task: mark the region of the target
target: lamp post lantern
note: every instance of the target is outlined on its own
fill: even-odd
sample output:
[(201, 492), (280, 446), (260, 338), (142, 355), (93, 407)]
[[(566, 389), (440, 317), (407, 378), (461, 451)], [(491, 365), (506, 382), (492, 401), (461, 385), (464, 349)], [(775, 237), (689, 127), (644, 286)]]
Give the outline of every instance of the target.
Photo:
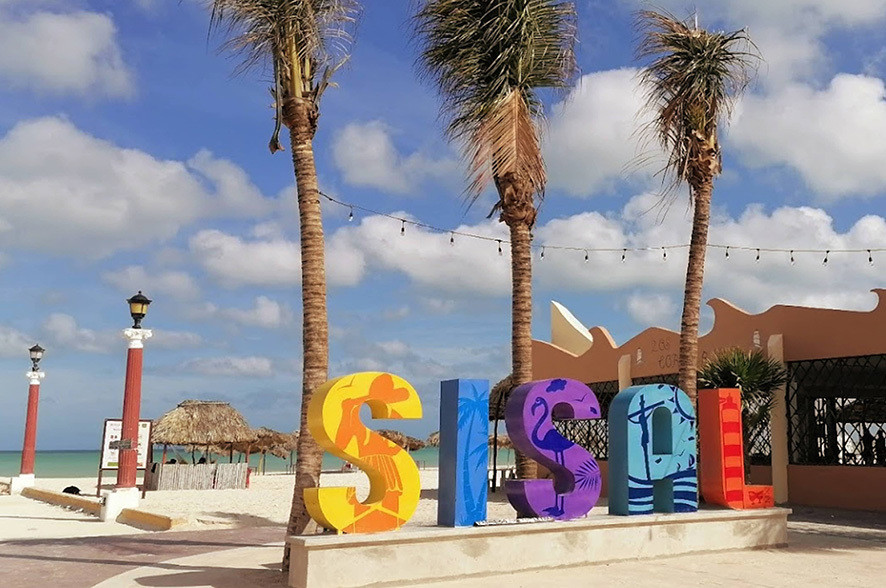
[(140, 411), (143, 350), (144, 341), (152, 336), (152, 331), (141, 327), (141, 321), (146, 316), (148, 308), (152, 301), (139, 292), (127, 300), (133, 322), (133, 326), (124, 330), (123, 334), (128, 340), (128, 346), (121, 433), (121, 437), (119, 441), (117, 481), (114, 491), (105, 496), (100, 516), (102, 520), (115, 520), (123, 509), (138, 506), (139, 494), (136, 484), (138, 448), (138, 432)]
[(29, 351), (29, 356), (32, 364), (30, 370), (26, 373), (29, 383), (28, 401), (20, 472), (19, 476), (12, 478), (11, 485), (12, 494), (19, 494), (24, 488), (33, 486), (35, 481), (34, 469), (35, 463), (37, 421), (38, 411), (40, 380), (46, 376), (38, 367), (45, 350), (36, 343)]

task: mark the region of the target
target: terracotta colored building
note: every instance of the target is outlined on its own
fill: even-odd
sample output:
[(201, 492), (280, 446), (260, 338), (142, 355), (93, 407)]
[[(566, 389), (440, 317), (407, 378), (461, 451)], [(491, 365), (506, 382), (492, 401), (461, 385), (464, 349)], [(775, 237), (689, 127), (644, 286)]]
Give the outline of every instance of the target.
[[(753, 433), (750, 451), (754, 465), (751, 475), (755, 483), (773, 483), (777, 501), (803, 505), (886, 511), (886, 289), (876, 289), (878, 303), (872, 311), (864, 312), (779, 305), (759, 314), (750, 314), (719, 298), (708, 302), (716, 314), (713, 329), (699, 340), (700, 362), (723, 348), (760, 349), (787, 366), (790, 380), (777, 396), (770, 424)], [(633, 384), (662, 383), (677, 384), (679, 333), (655, 327), (646, 330), (619, 346), (603, 327), (586, 328), (566, 309), (554, 301), (552, 308), (551, 342), (533, 341), (534, 379), (569, 377), (588, 383), (600, 399), (604, 414), (617, 391)], [(593, 451), (604, 470), (609, 431), (602, 421), (562, 422), (561, 430)]]

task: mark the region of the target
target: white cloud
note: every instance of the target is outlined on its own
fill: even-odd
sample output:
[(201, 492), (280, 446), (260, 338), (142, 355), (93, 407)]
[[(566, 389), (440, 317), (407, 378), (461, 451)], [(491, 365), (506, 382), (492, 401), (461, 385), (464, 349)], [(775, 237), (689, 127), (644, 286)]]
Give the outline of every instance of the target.
[(47, 92), (88, 95), (129, 96), (134, 92), (133, 75), (124, 62), (117, 40), (117, 30), (109, 15), (83, 11), (67, 13), (36, 12), (16, 17), (0, 8), (0, 78), (10, 85)]
[(656, 326), (674, 329), (679, 328), (681, 310), (677, 302), (669, 295), (646, 292), (635, 292), (627, 298), (626, 308), (632, 319), (644, 327)]
[(280, 328), (292, 324), (293, 318), (293, 311), (287, 306), (263, 296), (258, 296), (255, 300), (255, 307), (245, 310), (232, 308), (220, 311), (220, 315), (242, 325), (273, 329)]
[(54, 313), (49, 315), (42, 325), (42, 330), (54, 346), (90, 353), (106, 353), (117, 347), (123, 347), (120, 331), (113, 331), (109, 330), (99, 331), (80, 327), (74, 317), (63, 313)]
[[(226, 287), (237, 287), (247, 285), (276, 286), (293, 286), (301, 283), (301, 258), (300, 243), (286, 239), (278, 227), (269, 225), (258, 225), (253, 232), (253, 238), (245, 238), (215, 230), (201, 231), (190, 239), (190, 251), (207, 272)], [(359, 247), (353, 247), (336, 234), (328, 238), (326, 244), (326, 264), (327, 282), (332, 286), (349, 286), (357, 284), (362, 279), (365, 269), (364, 255)]]
[(729, 137), (745, 155), (751, 166), (784, 165), (792, 167), (800, 174), (808, 186), (819, 194), (823, 200), (832, 201), (851, 195), (871, 196), (881, 194), (886, 188), (886, 143), (882, 140), (886, 133), (886, 86), (882, 80), (862, 75), (839, 74), (822, 90), (799, 84), (789, 85), (765, 97), (749, 96), (743, 100), (741, 111)]
[(275, 237), (268, 239), (248, 240), (216, 230), (205, 230), (198, 233), (190, 239), (190, 250), (207, 272), (224, 285), (231, 287), (247, 285), (286, 286), (298, 284), (301, 276), (300, 257), (300, 249), (298, 243)]
[[(351, 257), (362, 260), (362, 267), (403, 273), (418, 284), (438, 290), (455, 293), (466, 291), (488, 295), (500, 295), (509, 291), (510, 279), (510, 265), (507, 248), (503, 246), (503, 256), (498, 256), (496, 241), (480, 241), (476, 239), (456, 239), (456, 245), (450, 245), (450, 235), (430, 232), (419, 227), (409, 226), (403, 236), (400, 232), (400, 224), (395, 220), (378, 216), (363, 217), (359, 223), (342, 227), (332, 237), (330, 251), (335, 250), (339, 259)], [(497, 221), (490, 220), (474, 226), (460, 226), (454, 230), (489, 236), (493, 239), (507, 239), (507, 228)], [(395, 216), (409, 217), (405, 213), (399, 212)]]
[(451, 158), (434, 159), (420, 152), (416, 152), (406, 156), (401, 155), (393, 144), (388, 127), (382, 122), (377, 120), (364, 123), (350, 123), (336, 134), (333, 145), (333, 159), (338, 170), (343, 174), (345, 182), (351, 185), (373, 187), (385, 192), (407, 194), (416, 191), (425, 180), (445, 180), (458, 174), (458, 162)]
[(203, 175), (214, 188), (218, 204), (224, 211), (246, 217), (266, 215), (272, 211), (274, 203), (264, 198), (259, 189), (252, 183), (244, 170), (229, 160), (216, 158), (210, 151), (203, 149), (187, 162), (189, 168)]
[(11, 327), (0, 325), (0, 357), (19, 358), (23, 360), (27, 357), (27, 351), (34, 343), (30, 338), (20, 331)]
[[(833, 218), (822, 209), (807, 207), (782, 207), (768, 211), (760, 204), (749, 206), (735, 219), (715, 210), (710, 227), (710, 244), (727, 244), (733, 247), (727, 261), (723, 249), (709, 249), (705, 278), (705, 297), (723, 296), (751, 310), (762, 310), (776, 303), (810, 303), (863, 308), (870, 307), (868, 289), (882, 286), (877, 267), (868, 265), (867, 253), (831, 254), (827, 267), (817, 255), (796, 253), (796, 265), (790, 266), (788, 254), (761, 253), (761, 261), (755, 262), (755, 251), (743, 251), (735, 247), (801, 249), (861, 249), (886, 247), (886, 218), (869, 214), (844, 231), (836, 230)], [(679, 300), (685, 278), (687, 249), (668, 249), (666, 260), (660, 247), (688, 244), (692, 219), (678, 203), (661, 222), (654, 208), (658, 195), (644, 194), (631, 199), (620, 211), (605, 214), (590, 212), (550, 221), (535, 230), (533, 272), (536, 294), (551, 291), (595, 292), (634, 289)], [(498, 256), (496, 242), (460, 238), (450, 247), (448, 237), (409, 226), (405, 236), (401, 237), (396, 222), (380, 217), (367, 217), (358, 225), (339, 228), (334, 237), (363, 253), (369, 270), (401, 273), (413, 283), (436, 294), (422, 302), (427, 308), (445, 313), (459, 297), (474, 295), (502, 297), (510, 294), (509, 246), (503, 245), (503, 256)], [(636, 300), (627, 310), (639, 321), (660, 320), (669, 309), (664, 298), (657, 298), (653, 308), (641, 308)], [(463, 231), (508, 239), (501, 223), (492, 222), (459, 228)], [(611, 249), (605, 252), (589, 251), (586, 263), (584, 247)], [(886, 263), (886, 254), (874, 254), (875, 262)], [(644, 250), (627, 252), (625, 262), (621, 261), (623, 248)], [(554, 246), (570, 246), (577, 250), (557, 250)], [(546, 247), (544, 261), (538, 257), (542, 246)]]
[(233, 356), (223, 356), (225, 357), (198, 358), (187, 361), (178, 367), (183, 371), (194, 372), (202, 375), (211, 376), (236, 377), (271, 377), (274, 373), (272, 360), (266, 357), (250, 356), (243, 357)]
[[(213, 160), (205, 151), (192, 161), (209, 176), (196, 175), (183, 162), (157, 159), (139, 150), (122, 148), (87, 134), (62, 118), (48, 117), (21, 122), (13, 127), (0, 142), (0, 246), (22, 248), (66, 256), (101, 258), (121, 250), (132, 249), (169, 240), (183, 227), (202, 217), (249, 216), (256, 212), (255, 195), (240, 200), (230, 195), (233, 186), (247, 186), (234, 177), (238, 175), (228, 162)], [(39, 221), (35, 218), (34, 210), (39, 210)]]
[(162, 329), (151, 329), (153, 334), (152, 338), (149, 342), (150, 346), (167, 349), (178, 349), (200, 347), (203, 343), (203, 339), (199, 334), (185, 331), (177, 331)]
[(117, 271), (105, 272), (102, 276), (103, 280), (125, 293), (132, 293), (138, 290), (158, 294), (171, 296), (178, 299), (187, 300), (193, 299), (199, 296), (200, 290), (195, 280), (188, 273), (181, 271), (164, 271), (151, 274), (142, 266), (129, 266)]
[(656, 146), (646, 144), (641, 131), (648, 118), (643, 109), (644, 98), (637, 79), (637, 71), (634, 67), (593, 73), (583, 76), (566, 100), (554, 106), (544, 144), (544, 153), (548, 171), (548, 180), (550, 188), (561, 188), (572, 196), (587, 197), (613, 188), (617, 182), (635, 176), (647, 179), (662, 166)]

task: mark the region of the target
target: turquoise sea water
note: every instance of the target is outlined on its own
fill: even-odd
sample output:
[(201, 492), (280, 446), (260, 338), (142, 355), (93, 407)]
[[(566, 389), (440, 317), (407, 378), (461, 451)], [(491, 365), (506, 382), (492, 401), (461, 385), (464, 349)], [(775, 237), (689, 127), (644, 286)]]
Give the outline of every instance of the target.
[[(35, 462), (35, 476), (47, 478), (68, 478), (97, 476), (100, 451), (37, 451)], [(18, 474), (20, 468), (21, 452), (0, 451), (0, 477), (10, 477)], [(438, 463), (438, 450), (434, 448), (424, 448), (410, 453), (420, 468), (436, 467)], [(287, 471), (290, 461), (267, 455), (265, 467), (267, 472), (278, 472)], [(323, 470), (337, 470), (341, 468), (343, 461), (326, 453), (323, 462)], [(167, 454), (167, 459), (175, 458), (180, 461), (186, 459), (190, 462), (191, 454), (180, 450), (176, 454), (171, 448)], [(500, 451), (498, 460), (500, 464), (513, 463), (513, 451)], [(250, 465), (254, 468), (258, 468), (260, 456), (253, 454), (250, 459)], [(228, 455), (214, 456), (212, 459), (225, 463), (228, 461)], [(154, 461), (162, 461), (162, 451), (154, 452)], [(234, 454), (235, 461), (241, 456)], [(199, 451), (196, 455), (198, 460), (201, 455)], [(106, 476), (114, 473), (106, 472)]]

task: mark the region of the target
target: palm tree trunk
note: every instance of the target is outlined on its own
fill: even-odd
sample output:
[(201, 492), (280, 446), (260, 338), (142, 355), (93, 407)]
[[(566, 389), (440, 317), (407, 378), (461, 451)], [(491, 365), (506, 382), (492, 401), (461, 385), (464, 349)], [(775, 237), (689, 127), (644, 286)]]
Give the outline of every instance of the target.
[(713, 176), (708, 176), (694, 191), (694, 213), (684, 293), (684, 303), (681, 324), (679, 360), (679, 386), (688, 396), (695, 407), (697, 393), (698, 341), (699, 318), (704, 272), (705, 257), (707, 245), (713, 182)]
[[(323, 450), (308, 432), (307, 411), (314, 390), (326, 381), (328, 376), (328, 329), (324, 251), (324, 241), (318, 184), (312, 142), (315, 126), (311, 110), (314, 106), (306, 100), (299, 100), (294, 103), (290, 138), (297, 188), (300, 220), (303, 316), (303, 381), (299, 436), (297, 446), (295, 486), (287, 531), (288, 535), (306, 534), (317, 529), (307, 512), (304, 500), (304, 489), (319, 486)], [(288, 572), (290, 557), (289, 544), (284, 547), (283, 571)]]
[[(514, 386), (532, 381), (531, 331), (532, 311), (532, 279), (530, 226), (524, 222), (512, 222), (510, 226), (512, 272), (512, 370)], [(537, 463), (517, 450), (515, 457), (517, 477), (522, 479), (537, 478)]]

